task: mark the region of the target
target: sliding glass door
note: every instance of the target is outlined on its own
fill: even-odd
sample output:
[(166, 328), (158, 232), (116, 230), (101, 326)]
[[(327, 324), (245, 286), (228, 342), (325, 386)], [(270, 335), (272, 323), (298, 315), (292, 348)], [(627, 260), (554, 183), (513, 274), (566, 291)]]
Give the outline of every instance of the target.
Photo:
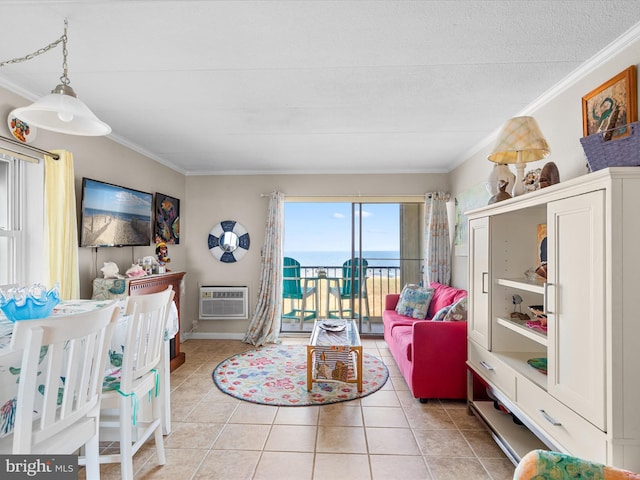
[(383, 332), (381, 319), (386, 293), (399, 293), (404, 283), (419, 283), (422, 261), (422, 203), (362, 202), (285, 202), (284, 268), (283, 311), (282, 332), (310, 331), (315, 318), (354, 318), (358, 320), (361, 334), (381, 336)]

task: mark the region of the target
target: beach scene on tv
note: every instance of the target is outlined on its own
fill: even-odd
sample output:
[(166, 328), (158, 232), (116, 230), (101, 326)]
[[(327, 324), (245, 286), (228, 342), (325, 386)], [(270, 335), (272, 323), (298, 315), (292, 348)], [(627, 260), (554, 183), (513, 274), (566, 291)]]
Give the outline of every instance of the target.
[(85, 178), (83, 194), (81, 246), (109, 246), (150, 245), (152, 206), (152, 194), (91, 180)]

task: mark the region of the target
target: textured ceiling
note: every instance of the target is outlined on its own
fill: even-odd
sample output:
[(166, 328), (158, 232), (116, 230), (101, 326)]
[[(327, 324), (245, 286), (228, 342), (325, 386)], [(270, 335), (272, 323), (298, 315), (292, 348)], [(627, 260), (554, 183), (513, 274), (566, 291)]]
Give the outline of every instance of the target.
[[(62, 34), (65, 18), (69, 19), (69, 79), (78, 96), (113, 129), (112, 138), (184, 173), (340, 173), (445, 172), (451, 170), (510, 117), (516, 115), (595, 54), (640, 21), (639, 0), (567, 1), (294, 1), (0, 1), (0, 61), (22, 56), (50, 43)], [(0, 68), (0, 85), (32, 99), (46, 94), (59, 82), (63, 50), (59, 47), (28, 62)]]

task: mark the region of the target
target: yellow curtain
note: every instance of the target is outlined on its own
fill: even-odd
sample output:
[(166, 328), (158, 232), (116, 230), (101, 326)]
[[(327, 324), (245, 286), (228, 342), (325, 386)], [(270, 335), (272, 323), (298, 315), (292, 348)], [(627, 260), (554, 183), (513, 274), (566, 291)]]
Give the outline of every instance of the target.
[(45, 156), (45, 183), (44, 204), (45, 218), (45, 255), (47, 271), (45, 275), (51, 288), (57, 282), (60, 286), (60, 295), (62, 300), (78, 299), (80, 295), (78, 257), (78, 234), (77, 225), (73, 157), (70, 152), (62, 150), (53, 151), (60, 156), (60, 160), (55, 160), (49, 156)]

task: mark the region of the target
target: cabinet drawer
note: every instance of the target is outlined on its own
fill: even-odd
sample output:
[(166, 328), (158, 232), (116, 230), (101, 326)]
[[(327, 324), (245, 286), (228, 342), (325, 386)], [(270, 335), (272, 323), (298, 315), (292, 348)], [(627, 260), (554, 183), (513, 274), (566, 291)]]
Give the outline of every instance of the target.
[(479, 346), (473, 341), (468, 341), (468, 359), (470, 364), (479, 375), (498, 389), (509, 398), (515, 399), (516, 372), (490, 352)]
[(522, 376), (517, 377), (517, 405), (535, 424), (555, 442), (562, 446), (572, 455), (602, 463), (607, 463), (606, 452), (606, 434), (566, 406), (554, 398), (545, 391)]

